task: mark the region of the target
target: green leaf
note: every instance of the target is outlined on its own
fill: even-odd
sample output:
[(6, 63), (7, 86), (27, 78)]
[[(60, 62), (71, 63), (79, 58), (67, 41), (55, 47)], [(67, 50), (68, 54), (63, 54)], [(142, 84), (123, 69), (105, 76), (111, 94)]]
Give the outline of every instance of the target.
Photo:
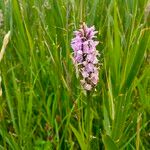
[(119, 150), (116, 145), (114, 141), (107, 135), (102, 135), (102, 139), (106, 150)]
[(127, 85), (125, 86), (129, 87), (133, 81), (138, 72), (143, 61), (144, 55), (146, 50), (147, 50), (149, 43), (148, 45), (150, 38), (150, 30), (146, 30), (146, 29), (142, 31), (141, 30), (141, 35), (139, 40), (138, 43), (138, 49), (137, 49), (133, 64), (131, 64), (131, 69), (127, 79)]
[(76, 137), (78, 141), (81, 148), (81, 150), (86, 150), (87, 148), (86, 143), (85, 143), (81, 133), (80, 133), (70, 124), (71, 129)]

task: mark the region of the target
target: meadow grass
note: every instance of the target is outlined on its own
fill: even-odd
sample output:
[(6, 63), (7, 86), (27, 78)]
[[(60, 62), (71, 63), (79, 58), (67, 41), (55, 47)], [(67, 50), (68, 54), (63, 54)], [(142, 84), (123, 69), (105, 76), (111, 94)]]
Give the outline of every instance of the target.
[[(6, 0), (0, 0), (0, 7), (3, 17), (0, 21), (0, 48), (3, 43), (3, 39), (8, 30), (12, 33), (3, 58), (0, 64), (0, 70), (2, 95), (0, 97), (0, 150), (6, 149), (19, 150), (46, 150), (50, 149), (73, 150), (97, 150), (101, 149), (112, 150), (146, 150), (150, 149), (150, 86), (150, 7), (148, 7), (148, 0)], [(76, 75), (75, 69), (72, 60), (72, 50), (70, 44), (73, 35), (73, 31), (77, 29), (82, 21), (86, 22), (90, 26), (95, 25), (96, 30), (98, 30), (98, 39), (100, 43), (97, 48), (101, 54), (100, 61), (102, 65), (99, 74), (99, 84), (90, 96), (85, 94)]]

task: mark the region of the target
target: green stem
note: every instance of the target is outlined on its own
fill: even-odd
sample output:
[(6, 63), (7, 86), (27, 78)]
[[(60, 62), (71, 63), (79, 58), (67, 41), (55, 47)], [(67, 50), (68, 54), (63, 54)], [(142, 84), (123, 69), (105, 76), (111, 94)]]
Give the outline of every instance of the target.
[(85, 20), (85, 12), (86, 8), (85, 10), (86, 5), (86, 1), (85, 0), (81, 0), (80, 3), (80, 23), (84, 22)]
[(80, 11), (80, 22), (83, 22), (83, 0), (81, 0), (80, 3), (80, 8), (81, 6)]
[(88, 149), (90, 146), (90, 137), (91, 131), (90, 127), (91, 117), (91, 110), (90, 112), (91, 104), (91, 99), (92, 101), (91, 97), (91, 93), (89, 92), (87, 92), (87, 114), (86, 118), (87, 130), (87, 135)]

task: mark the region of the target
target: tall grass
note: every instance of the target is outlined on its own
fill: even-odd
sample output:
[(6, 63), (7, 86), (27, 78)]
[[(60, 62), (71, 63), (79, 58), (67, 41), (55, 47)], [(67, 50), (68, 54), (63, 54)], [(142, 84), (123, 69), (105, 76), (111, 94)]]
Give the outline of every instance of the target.
[[(150, 149), (149, 137), (150, 132), (149, 127), (150, 123), (149, 119), (150, 115), (150, 63), (149, 59), (150, 51), (150, 41), (149, 14), (147, 13), (145, 18), (145, 9), (148, 4), (148, 0), (81, 0), (15, 0), (1, 0), (0, 3), (4, 18), (3, 24), (0, 28), (0, 45), (2, 45), (3, 38), (6, 32), (11, 31), (11, 39), (9, 43), (4, 57), (0, 64), (3, 94), (0, 98), (0, 149), (11, 149), (16, 150), (23, 149), (27, 150), (38, 149), (73, 149), (92, 149), (96, 150), (100, 149), (115, 150), (119, 149), (134, 150), (145, 150)], [(90, 97), (86, 96), (79, 83), (72, 61), (72, 51), (70, 45), (73, 31), (78, 28), (81, 20), (86, 22), (89, 26), (94, 24), (99, 33), (97, 38), (100, 42), (98, 49), (101, 54), (101, 61), (102, 65), (99, 74), (100, 80), (98, 86)], [(90, 106), (87, 110), (87, 105), (90, 100)], [(88, 117), (90, 113), (90, 120)]]

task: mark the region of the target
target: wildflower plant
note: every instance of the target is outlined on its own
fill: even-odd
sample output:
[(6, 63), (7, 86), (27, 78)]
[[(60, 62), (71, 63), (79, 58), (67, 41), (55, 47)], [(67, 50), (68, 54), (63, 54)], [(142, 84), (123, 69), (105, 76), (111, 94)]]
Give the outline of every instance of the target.
[(99, 32), (95, 31), (95, 26), (89, 27), (84, 23), (80, 26), (80, 29), (74, 32), (75, 37), (73, 38), (71, 42), (71, 46), (73, 50), (74, 58), (73, 60), (77, 70), (78, 70), (81, 78), (80, 83), (81, 81), (81, 84), (86, 91), (91, 91), (97, 84), (99, 79), (98, 74), (99, 76), (99, 63), (98, 58), (100, 55), (98, 51), (97, 49), (96, 51), (96, 46), (100, 43), (97, 41), (95, 41), (96, 36), (94, 35)]
[[(16, 150), (23, 149), (27, 150), (36, 149), (70, 149), (93, 150), (103, 149), (112, 150), (116, 150), (120, 149), (124, 150), (139, 149), (145, 150), (150, 149), (149, 139), (150, 131), (149, 125), (150, 111), (150, 65), (148, 59), (150, 48), (150, 21), (149, 0), (120, 1), (115, 0), (111, 1), (105, 0), (79, 0), (57, 0), (53, 1), (49, 0), (38, 1), (20, 0), (0, 0), (0, 46), (1, 50), (0, 55), (0, 81), (1, 85), (0, 90), (0, 149), (11, 149)], [(101, 29), (101, 40), (103, 44), (99, 46), (96, 37), (97, 33), (94, 28), (85, 24), (87, 22), (91, 24), (94, 22), (97, 29)], [(80, 21), (84, 22), (75, 30), (73, 39), (70, 33), (72, 30), (72, 25)], [(7, 45), (8, 37), (3, 43), (3, 38), (8, 30), (12, 31), (9, 37), (13, 36)], [(77, 83), (76, 78), (72, 76), (72, 67), (76, 67), (79, 83)], [(70, 63), (69, 55), (70, 51), (69, 46), (72, 46), (73, 60), (74, 64)], [(84, 90), (74, 88), (81, 86)], [(98, 83), (100, 88), (95, 92)], [(103, 58), (103, 67), (101, 67), (102, 56)], [(98, 78), (98, 71), (100, 76)]]

